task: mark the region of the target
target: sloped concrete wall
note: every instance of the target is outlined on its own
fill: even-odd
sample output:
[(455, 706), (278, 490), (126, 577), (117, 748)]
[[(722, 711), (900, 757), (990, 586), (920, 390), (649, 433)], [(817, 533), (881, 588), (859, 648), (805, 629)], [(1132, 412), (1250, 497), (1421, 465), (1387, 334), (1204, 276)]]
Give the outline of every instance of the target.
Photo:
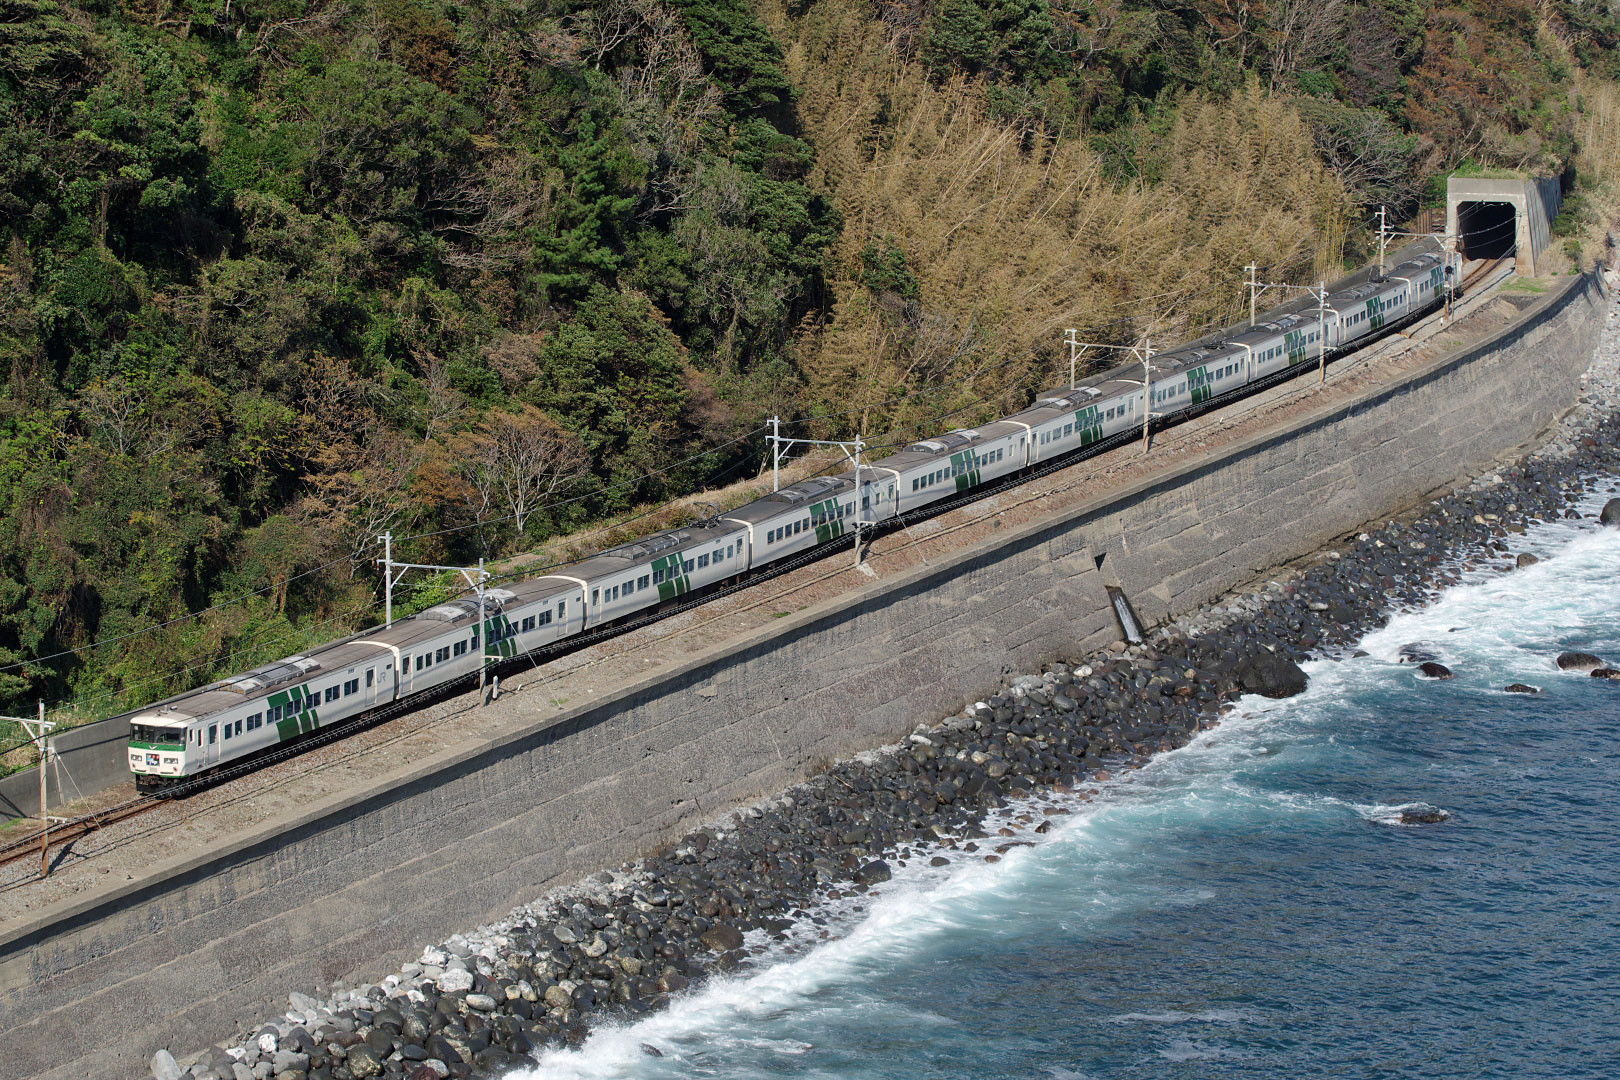
[(287, 991), (392, 970), (426, 944), (500, 914), (557, 883), (637, 854), (734, 804), (770, 794), (802, 777), (813, 764), (892, 740), (921, 720), (938, 719), (995, 685), (1007, 665), (1020, 669), (1113, 639), (1103, 586), (1121, 584), (1147, 619), (1193, 608), (1364, 523), (1396, 512), (1533, 439), (1574, 400), (1604, 320), (1603, 287), (1590, 275), (1538, 303), (1514, 328), (1350, 404), (1327, 408), (1238, 446), (1221, 449), (1169, 476), (1056, 515), (814, 609), (561, 717), (541, 715), (545, 703), (508, 698), (510, 733), (456, 756), (426, 764), (382, 790), (353, 793), (285, 828), (174, 869), (166, 878), (47, 917), (0, 944), (0, 1078), (135, 1076), (156, 1047), (197, 1048), (284, 1004)]

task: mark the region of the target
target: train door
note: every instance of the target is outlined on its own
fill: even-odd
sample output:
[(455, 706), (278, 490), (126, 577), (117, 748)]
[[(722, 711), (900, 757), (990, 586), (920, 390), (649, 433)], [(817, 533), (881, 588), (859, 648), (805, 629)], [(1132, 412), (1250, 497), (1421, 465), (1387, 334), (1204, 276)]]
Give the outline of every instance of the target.
[(212, 766), (220, 760), (220, 724), (216, 722), (209, 722), (202, 733), (204, 743), (203, 748), (203, 763), (204, 767)]

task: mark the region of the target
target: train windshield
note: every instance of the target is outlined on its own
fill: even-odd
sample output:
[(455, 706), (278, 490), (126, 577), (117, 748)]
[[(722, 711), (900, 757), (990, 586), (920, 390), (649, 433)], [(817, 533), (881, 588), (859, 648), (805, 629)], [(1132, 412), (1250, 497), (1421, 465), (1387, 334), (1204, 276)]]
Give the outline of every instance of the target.
[(184, 733), (182, 729), (136, 724), (131, 724), (131, 742), (154, 744), (183, 745)]

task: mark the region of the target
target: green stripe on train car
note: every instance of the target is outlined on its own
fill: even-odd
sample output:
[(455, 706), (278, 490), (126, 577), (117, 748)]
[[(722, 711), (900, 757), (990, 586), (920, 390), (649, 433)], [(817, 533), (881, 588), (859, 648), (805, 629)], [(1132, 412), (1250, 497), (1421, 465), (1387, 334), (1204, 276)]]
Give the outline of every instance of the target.
[(665, 571), (665, 579), (657, 584), (660, 600), (667, 600), (685, 593), (689, 590), (689, 583), (685, 575), (681, 556), (679, 552), (656, 559), (651, 565), (655, 579), (659, 570)]
[(1306, 354), (1305, 335), (1303, 330), (1296, 329), (1285, 333), (1285, 346), (1290, 366), (1302, 362), (1307, 358)]
[(844, 523), (838, 516), (841, 497), (837, 497), (814, 504), (810, 507), (811, 521), (818, 543), (825, 543), (840, 537), (845, 533)]
[(1082, 446), (1089, 445), (1101, 439), (1102, 435), (1101, 411), (1095, 406), (1087, 406), (1074, 413), (1076, 430), (1080, 433)]

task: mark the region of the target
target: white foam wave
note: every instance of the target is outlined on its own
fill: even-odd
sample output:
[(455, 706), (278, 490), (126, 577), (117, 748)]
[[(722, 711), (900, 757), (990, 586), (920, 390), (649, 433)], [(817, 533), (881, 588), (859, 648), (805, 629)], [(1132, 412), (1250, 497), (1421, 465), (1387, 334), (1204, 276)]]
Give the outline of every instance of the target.
[(1260, 1017), (1258, 1013), (1242, 1009), (1214, 1009), (1194, 1012), (1175, 1011), (1155, 1013), (1128, 1013), (1110, 1017), (1110, 1021), (1116, 1023), (1146, 1023), (1172, 1025), (1187, 1023), (1232, 1024), (1254, 1021)]
[[(1543, 561), (1511, 574), (1475, 570), (1425, 608), (1400, 614), (1361, 643), (1369, 659), (1309, 662), (1307, 692), (1283, 702), (1248, 696), (1217, 726), (1188, 745), (1101, 785), (1096, 800), (1048, 799), (1075, 812), (1048, 819), (1026, 802), (986, 823), (991, 834), (1006, 825), (1016, 836), (980, 840), (978, 852), (939, 847), (946, 866), (929, 867), (934, 848), (912, 856), (888, 883), (865, 896), (844, 898), (817, 908), (825, 927), (802, 920), (749, 971), (712, 980), (638, 1021), (603, 1026), (579, 1049), (550, 1051), (522, 1080), (691, 1074), (727, 1052), (803, 1055), (816, 1048), (808, 1042), (763, 1029), (790, 1017), (797, 1034), (845, 1024), (862, 1010), (922, 1028), (954, 1021), (904, 1008), (874, 986), (884, 971), (904, 966), (944, 935), (966, 928), (981, 936), (1016, 933), (1023, 891), (1035, 878), (1071, 872), (1076, 849), (1124, 861), (1150, 815), (1174, 813), (1180, 818), (1231, 814), (1236, 800), (1268, 812), (1350, 812), (1379, 825), (1399, 825), (1402, 811), (1435, 809), (1420, 801), (1376, 806), (1307, 793), (1269, 791), (1236, 778), (1245, 770), (1292, 751), (1301, 734), (1292, 728), (1352, 695), (1388, 684), (1403, 644), (1428, 640), (1443, 657), (1467, 658), (1453, 681), (1423, 685), (1422, 693), (1498, 692), (1504, 682), (1546, 680), (1546, 658), (1591, 615), (1607, 613), (1620, 557), (1620, 532), (1561, 522), (1532, 528), (1523, 545)], [(1121, 1024), (1238, 1024), (1255, 1017), (1242, 1010), (1124, 1013), (1112, 1019)], [(1102, 887), (1075, 896), (1075, 918), (1128, 903), (1165, 903), (1164, 894), (1133, 895)], [(1171, 1062), (1242, 1056), (1227, 1047), (1180, 1038), (1157, 1052)], [(1014, 839), (1032, 845), (1008, 848), (993, 865), (984, 857)], [(1059, 1066), (1047, 1068), (1052, 1077), (1083, 1077)], [(648, 1057), (642, 1044), (658, 1047), (664, 1058)], [(1052, 823), (1044, 836), (1032, 831), (1044, 819)]]
[(1182, 1062), (1198, 1060), (1239, 1059), (1247, 1056), (1232, 1048), (1213, 1045), (1202, 1041), (1191, 1039), (1176, 1039), (1168, 1046), (1158, 1051), (1159, 1055), (1173, 1062)]

